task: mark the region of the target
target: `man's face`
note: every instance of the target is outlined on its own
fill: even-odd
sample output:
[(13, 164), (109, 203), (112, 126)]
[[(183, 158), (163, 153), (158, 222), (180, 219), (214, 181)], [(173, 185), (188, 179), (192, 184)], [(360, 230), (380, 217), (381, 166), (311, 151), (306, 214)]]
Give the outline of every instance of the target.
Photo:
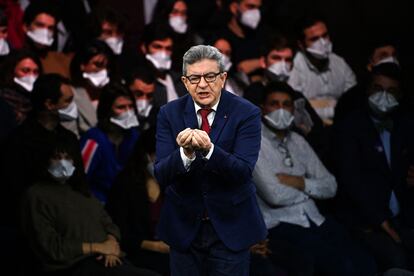
[(62, 84), (60, 88), (60, 91), (61, 95), (57, 102), (58, 103), (52, 103), (50, 99), (47, 99), (45, 103), (46, 109), (54, 113), (57, 113), (59, 109), (63, 109), (68, 107), (69, 105), (73, 100), (73, 92), (70, 86), (66, 84)]
[(98, 54), (90, 59), (88, 63), (84, 64), (81, 64), (81, 71), (87, 73), (95, 73), (107, 68), (108, 60), (108, 59), (105, 55), (101, 54)]
[(132, 101), (130, 98), (122, 96), (121, 96), (117, 98), (116, 99), (112, 105), (112, 110), (113, 116), (118, 116), (125, 112), (135, 109)]
[(52, 33), (54, 33), (56, 22), (55, 18), (45, 13), (39, 13), (31, 23), (30, 25), (26, 27), (28, 31), (32, 31), (38, 29), (47, 29)]
[[(218, 101), (227, 76), (227, 72), (220, 73), (219, 67), (218, 63), (214, 60), (204, 59), (193, 64), (187, 66), (187, 72), (186, 76), (182, 76), (182, 80), (188, 91), (194, 100), (199, 106), (204, 107), (213, 107)], [(210, 75), (217, 74), (215, 80), (211, 79), (211, 82), (207, 82), (204, 77), (200, 78), (198, 83), (191, 83), (188, 77), (193, 76), (191, 77), (206, 75), (208, 74)]]
[(8, 27), (6, 26), (0, 26), (0, 39), (7, 39), (8, 35)]
[(152, 55), (153, 54), (163, 51), (167, 53), (167, 55), (171, 56), (172, 52), (173, 44), (173, 42), (171, 38), (168, 38), (164, 40), (155, 40), (150, 43), (147, 48), (147, 53)]
[(378, 92), (382, 91), (386, 91), (391, 94), (397, 99), (401, 98), (402, 94), (400, 87), (400, 82), (383, 75), (379, 75), (374, 77), (370, 86), (368, 90), (368, 96), (369, 96)]
[(371, 67), (375, 65), (380, 61), (386, 58), (391, 57), (396, 57), (396, 50), (394, 46), (390, 45), (386, 45), (386, 46), (379, 47), (375, 49), (372, 55), (370, 63)]
[(248, 10), (259, 9), (261, 9), (260, 8), (262, 4), (262, 0), (244, 0), (239, 3), (239, 11), (242, 13)]
[(133, 83), (129, 86), (129, 90), (133, 93), (137, 101), (138, 100), (152, 100), (154, 91), (155, 91), (155, 84), (153, 83), (148, 84), (143, 81), (139, 79), (135, 79)]
[(172, 10), (170, 14), (168, 15), (171, 17), (176, 16), (180, 16), (186, 18), (187, 18), (187, 6), (185, 2), (183, 1), (177, 1), (174, 5)]
[(268, 67), (276, 63), (283, 61), (291, 68), (292, 68), (293, 62), (293, 53), (292, 49), (288, 48), (283, 48), (285, 49), (278, 50), (274, 49), (267, 55), (265, 59), (265, 63), (266, 67)]
[(118, 38), (122, 38), (124, 36), (119, 32), (118, 27), (118, 26), (109, 22), (105, 21), (103, 21), (101, 25), (101, 34), (99, 37), (99, 39), (104, 40), (108, 38), (114, 37)]
[(264, 115), (268, 114), (274, 111), (282, 108), (288, 111), (293, 114), (294, 109), (293, 102), (289, 94), (282, 92), (274, 92), (269, 95), (268, 96), (263, 106), (262, 105), (262, 110)]
[(36, 63), (30, 58), (26, 58), (17, 63), (16, 67), (15, 65), (14, 75), (15, 77), (20, 78), (32, 75), (37, 77), (39, 74), (39, 69)]
[(330, 38), (326, 24), (322, 22), (318, 22), (312, 26), (308, 28), (304, 29), (303, 34), (304, 32), (304, 38), (303, 45), (301, 45), (302, 48), (306, 48), (310, 47), (313, 43), (322, 38), (325, 39), (330, 40)]

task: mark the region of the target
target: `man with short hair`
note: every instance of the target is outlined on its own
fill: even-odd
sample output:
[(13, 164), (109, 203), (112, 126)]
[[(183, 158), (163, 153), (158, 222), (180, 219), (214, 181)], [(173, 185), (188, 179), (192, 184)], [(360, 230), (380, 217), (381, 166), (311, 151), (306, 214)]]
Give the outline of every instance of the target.
[(356, 79), (352, 70), (344, 59), (332, 52), (332, 43), (326, 22), (323, 18), (319, 16), (310, 15), (302, 18), (297, 24), (298, 45), (300, 50), (295, 56), (293, 69), (288, 82), (295, 90), (301, 91), (310, 102), (318, 114), (326, 125), (331, 125), (337, 100), (341, 95), (356, 84)]
[(171, 271), (172, 275), (215, 275), (249, 275), (249, 247), (265, 238), (266, 232), (254, 194), (254, 187), (251, 178), (260, 145), (260, 110), (242, 98), (223, 90), (227, 74), (224, 70), (223, 55), (213, 46), (198, 45), (191, 48), (184, 55), (182, 80), (189, 93), (179, 99), (169, 103), (160, 109), (157, 125), (157, 133), (155, 175), (160, 184), (165, 190), (165, 199), (158, 228), (159, 238), (170, 245)]
[(266, 87), (266, 91), (262, 106), (262, 140), (259, 158), (253, 173), (253, 180), (256, 185), (258, 201), (269, 233), (269, 240), (270, 258), (283, 267), (287, 268), (294, 275), (313, 275), (313, 272), (329, 275), (357, 275), (366, 276), (375, 274), (375, 264), (371, 257), (362, 252), (354, 245), (345, 231), (333, 218), (322, 215), (316, 204), (316, 200), (322, 200), (335, 197), (337, 186), (334, 176), (329, 173), (307, 142), (290, 128), (294, 118), (293, 89), (285, 83), (273, 82)]

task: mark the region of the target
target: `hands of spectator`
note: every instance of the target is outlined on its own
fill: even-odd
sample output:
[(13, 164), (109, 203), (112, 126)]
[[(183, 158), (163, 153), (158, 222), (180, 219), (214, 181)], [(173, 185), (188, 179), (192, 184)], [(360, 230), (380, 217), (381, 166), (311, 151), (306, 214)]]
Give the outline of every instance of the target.
[(259, 255), (263, 257), (267, 257), (268, 256), (272, 253), (270, 249), (268, 247), (268, 239), (266, 239), (250, 247), (250, 249), (251, 253)]
[(161, 241), (156, 241), (155, 244), (156, 251), (161, 252), (159, 253), (164, 253), (168, 254), (170, 252), (170, 248), (169, 247), (165, 242)]
[(96, 258), (98, 260), (104, 260), (104, 263), (105, 267), (114, 267), (118, 265), (122, 265), (122, 262), (120, 258), (114, 255), (101, 255)]
[(411, 165), (408, 170), (407, 178), (406, 179), (408, 187), (414, 188), (414, 165)]
[(278, 174), (276, 174), (276, 176), (281, 184), (288, 186), (289, 186), (298, 190), (303, 191), (305, 187), (305, 183), (304, 178), (300, 176), (296, 176), (280, 173)]
[(176, 141), (178, 145), (184, 149), (184, 152), (187, 157), (192, 158), (194, 154), (194, 150), (192, 145), (193, 129), (187, 128), (186, 128), (177, 135)]
[(97, 253), (105, 255), (111, 255), (120, 256), (121, 252), (119, 244), (116, 240), (115, 238), (108, 238), (107, 240), (101, 243), (96, 243), (94, 247), (94, 253)]
[(386, 220), (381, 224), (381, 228), (397, 243), (401, 243), (401, 239), (399, 235), (391, 225), (388, 220)]
[(207, 151), (207, 153), (210, 149), (212, 145), (209, 135), (204, 131), (202, 130), (194, 129), (193, 132), (192, 143), (192, 147), (197, 150)]

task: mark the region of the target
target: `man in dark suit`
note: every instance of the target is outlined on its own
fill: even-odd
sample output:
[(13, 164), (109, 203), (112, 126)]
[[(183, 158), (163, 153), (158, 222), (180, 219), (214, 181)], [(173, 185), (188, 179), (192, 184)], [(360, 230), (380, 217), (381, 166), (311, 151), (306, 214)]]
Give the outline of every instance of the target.
[(414, 233), (413, 229), (414, 219), (412, 200), (414, 193), (413, 186), (408, 185), (406, 179), (413, 147), (413, 134), (414, 130), (413, 117), (403, 112), (401, 107), (402, 97), (400, 78), (400, 70), (397, 65), (390, 63), (376, 65), (372, 70), (367, 91), (367, 97), (364, 108), (355, 111), (343, 117), (335, 127), (336, 137), (336, 174), (339, 187), (338, 214), (360, 241), (368, 247), (376, 258), (380, 267), (385, 270), (392, 267), (405, 268), (410, 267), (409, 257), (414, 248)]
[(157, 133), (155, 174), (160, 184), (165, 190), (165, 200), (159, 225), (159, 237), (170, 245), (171, 269), (172, 275), (230, 275), (248, 275), (249, 267), (249, 247), (265, 238), (266, 230), (256, 201), (254, 185), (251, 180), (253, 170), (258, 157), (260, 142), (260, 110), (245, 100), (222, 89), (226, 79), (222, 55), (215, 47), (200, 45), (192, 47), (184, 56), (182, 80), (189, 93), (161, 108), (157, 124)]

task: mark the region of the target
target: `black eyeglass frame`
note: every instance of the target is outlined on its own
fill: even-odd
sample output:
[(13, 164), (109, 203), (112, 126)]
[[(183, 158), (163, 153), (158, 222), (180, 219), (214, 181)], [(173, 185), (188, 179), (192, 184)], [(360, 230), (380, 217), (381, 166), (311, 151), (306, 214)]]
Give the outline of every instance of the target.
[[(192, 84), (198, 84), (201, 82), (201, 78), (205, 78), (204, 79), (206, 83), (211, 83), (215, 81), (216, 81), (218, 75), (222, 74), (223, 72), (219, 71), (221, 72), (213, 73), (215, 72), (210, 72), (205, 74), (199, 75), (195, 75), (183, 76)], [(195, 79), (191, 80), (191, 77), (197, 77), (196, 81)], [(212, 78), (210, 79), (206, 79), (210, 77)], [(211, 76), (208, 76), (209, 75)]]

